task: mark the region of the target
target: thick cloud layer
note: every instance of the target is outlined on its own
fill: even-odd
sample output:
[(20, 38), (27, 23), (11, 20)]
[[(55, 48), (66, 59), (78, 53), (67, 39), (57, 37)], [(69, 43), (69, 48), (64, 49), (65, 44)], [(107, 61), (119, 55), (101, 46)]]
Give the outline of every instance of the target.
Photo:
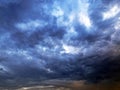
[[(38, 82), (42, 80), (49, 79), (58, 79), (62, 78), (69, 79), (93, 81), (97, 81), (107, 79), (114, 79), (116, 76), (118, 80), (120, 72), (119, 73), (120, 65), (119, 59), (120, 51), (120, 28), (120, 8), (119, 4), (120, 4), (119, 0), (59, 0), (2, 0), (0, 2), (0, 86), (18, 85), (22, 83)], [(19, 83), (15, 82), (19, 81)]]

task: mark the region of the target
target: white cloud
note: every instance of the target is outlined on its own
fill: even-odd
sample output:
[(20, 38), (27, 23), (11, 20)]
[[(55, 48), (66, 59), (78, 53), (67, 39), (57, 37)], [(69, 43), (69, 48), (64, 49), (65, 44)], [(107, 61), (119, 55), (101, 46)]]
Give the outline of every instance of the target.
[(69, 23), (73, 23), (73, 22), (75, 18), (75, 13), (71, 13), (68, 17), (69, 19)]
[(80, 23), (84, 25), (88, 28), (92, 27), (91, 26), (91, 21), (88, 15), (84, 13), (80, 12), (79, 15), (79, 19)]
[(27, 22), (17, 23), (15, 26), (20, 29), (24, 31), (25, 31), (32, 30), (30, 31), (37, 29), (37, 28), (41, 28), (45, 26), (47, 23), (43, 22), (45, 21), (37, 20), (31, 20)]
[(120, 10), (118, 5), (115, 5), (111, 7), (108, 11), (103, 13), (103, 20), (109, 19), (115, 17), (120, 11)]
[[(87, 1), (81, 1), (81, 0), (78, 0), (78, 12), (77, 13), (78, 13), (78, 19), (81, 24), (83, 25), (88, 29), (92, 26), (92, 23), (90, 17), (89, 16), (88, 10), (89, 10), (89, 3)], [(78, 12), (79, 12), (79, 13)]]
[(120, 17), (119, 17), (117, 22), (115, 23), (114, 28), (116, 30), (120, 30)]
[(65, 50), (61, 51), (61, 54), (65, 54), (63, 53), (68, 54), (74, 54), (72, 55), (79, 54), (80, 53), (80, 49), (81, 48), (70, 45), (63, 44), (63, 49)]
[(63, 16), (64, 15), (64, 11), (62, 10), (63, 9), (58, 6), (57, 6), (53, 9), (52, 14), (53, 16), (58, 17)]
[(0, 73), (5, 74), (6, 72), (10, 72), (9, 68), (8, 68), (5, 66), (0, 64)]

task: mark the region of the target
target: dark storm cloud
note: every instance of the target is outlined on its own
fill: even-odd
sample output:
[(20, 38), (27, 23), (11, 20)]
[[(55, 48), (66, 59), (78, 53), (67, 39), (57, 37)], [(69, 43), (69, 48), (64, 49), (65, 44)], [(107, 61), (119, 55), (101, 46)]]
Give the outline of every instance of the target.
[[(86, 80), (91, 82), (95, 82), (106, 79), (116, 79), (119, 75), (119, 56), (118, 58), (120, 52), (119, 47), (120, 42), (119, 35), (120, 31), (119, 30), (120, 26), (119, 25), (120, 22), (119, 17), (120, 13), (119, 6), (119, 0), (97, 0), (99, 1), (91, 0), (84, 0), (86, 1), (78, 0), (75, 2), (74, 0), (67, 1), (63, 1), (55, 0), (57, 1), (45, 0), (25, 0), (27, 1), (21, 0), (1, 0), (0, 3), (0, 53), (0, 85), (2, 86), (11, 85), (11, 86), (15, 83), (17, 85), (25, 83), (29, 83), (30, 81), (37, 82), (38, 80), (53, 79), (57, 78), (58, 79), (62, 78), (82, 80)], [(106, 3), (109, 3), (107, 7)], [(22, 83), (17, 83), (19, 81)]]

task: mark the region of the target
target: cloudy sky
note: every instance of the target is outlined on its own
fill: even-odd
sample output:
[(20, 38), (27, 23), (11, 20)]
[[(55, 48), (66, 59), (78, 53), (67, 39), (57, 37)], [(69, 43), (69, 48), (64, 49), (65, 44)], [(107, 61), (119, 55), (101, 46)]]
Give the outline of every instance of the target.
[(56, 79), (61, 79), (61, 78), (73, 80), (85, 80), (88, 82), (98, 82), (102, 80), (114, 80), (119, 79), (120, 71), (120, 23), (120, 0), (0, 0), (0, 87), (25, 84), (24, 83), (28, 84), (31, 82), (39, 82), (43, 80)]

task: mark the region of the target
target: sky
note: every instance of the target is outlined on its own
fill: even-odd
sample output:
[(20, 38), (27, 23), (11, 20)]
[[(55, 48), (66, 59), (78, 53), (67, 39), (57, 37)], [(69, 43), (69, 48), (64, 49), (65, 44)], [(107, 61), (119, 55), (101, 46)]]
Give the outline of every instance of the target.
[(44, 80), (56, 79), (83, 80), (87, 82), (95, 83), (104, 80), (119, 80), (120, 70), (120, 36), (120, 0), (0, 0), (0, 87), (13, 86), (18, 86), (31, 83), (38, 83)]

